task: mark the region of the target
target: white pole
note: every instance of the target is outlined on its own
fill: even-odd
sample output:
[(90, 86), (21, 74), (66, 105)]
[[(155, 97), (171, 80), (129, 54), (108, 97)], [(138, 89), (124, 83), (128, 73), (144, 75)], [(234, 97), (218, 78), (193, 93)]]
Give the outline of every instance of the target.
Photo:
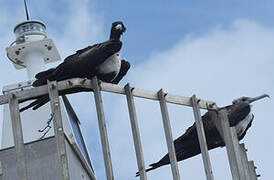
[(44, 70), (45, 68), (45, 64), (43, 58), (43, 54), (41, 52), (37, 51), (33, 50), (35, 51), (31, 51), (27, 52), (26, 56), (25, 57), (26, 71), (27, 69), (28, 79), (30, 80), (34, 79), (36, 74)]

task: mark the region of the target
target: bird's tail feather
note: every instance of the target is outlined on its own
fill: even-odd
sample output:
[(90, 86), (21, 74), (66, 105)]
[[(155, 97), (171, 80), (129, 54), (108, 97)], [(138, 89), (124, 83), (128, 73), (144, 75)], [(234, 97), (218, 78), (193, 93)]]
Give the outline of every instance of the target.
[(49, 97), (48, 96), (44, 96), (46, 97), (42, 99), (38, 102), (40, 103), (36, 103), (38, 104), (36, 105), (31, 109), (35, 110), (46, 104), (48, 101), (49, 103)]
[(20, 109), (20, 112), (22, 112), (30, 108), (33, 108), (31, 109), (35, 110), (47, 103), (49, 101), (49, 97), (47, 96), (43, 96), (39, 98), (28, 105)]
[[(149, 168), (144, 171), (148, 172), (161, 166), (159, 163), (155, 163), (148, 165), (151, 167)], [(136, 172), (136, 177), (140, 176), (140, 172)]]
[(35, 78), (38, 79), (45, 78), (43, 77), (48, 76), (55, 71), (55, 68), (50, 68), (52, 69), (49, 69), (45, 71), (40, 72), (35, 75)]
[(46, 78), (42, 78), (35, 80), (32, 85), (32, 86), (36, 87), (47, 84), (48, 77), (44, 77)]
[(54, 68), (50, 68), (52, 69), (49, 69), (45, 71), (40, 72), (35, 75), (36, 81), (34, 81), (32, 85), (35, 87), (43, 85), (47, 83), (47, 81), (52, 75), (56, 69)]

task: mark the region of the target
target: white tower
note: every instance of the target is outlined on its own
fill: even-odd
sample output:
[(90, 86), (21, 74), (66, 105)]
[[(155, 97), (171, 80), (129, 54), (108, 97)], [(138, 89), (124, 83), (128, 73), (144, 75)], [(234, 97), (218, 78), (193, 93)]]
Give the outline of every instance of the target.
[[(48, 38), (45, 31), (47, 27), (41, 21), (33, 20), (29, 20), (26, 5), (27, 20), (15, 26), (14, 31), (16, 38), (15, 42), (10, 46), (6, 48), (7, 56), (12, 62), (16, 70), (26, 69), (28, 76), (28, 80), (24, 82), (8, 85), (3, 88), (3, 94), (7, 94), (16, 91), (21, 91), (30, 88), (35, 75), (39, 72), (45, 70), (45, 63), (57, 61), (61, 59), (59, 54), (52, 40)], [(79, 151), (81, 156), (83, 157), (81, 163), (72, 150), (67, 150), (67, 154), (69, 163), (69, 167), (78, 173), (70, 174), (72, 179), (91, 179), (90, 172), (87, 172), (87, 166), (92, 169), (91, 163), (79, 125), (79, 122), (75, 113), (67, 98), (65, 96), (60, 99), (62, 117), (65, 136), (68, 144), (76, 146)], [(48, 124), (48, 121), (51, 117), (51, 111), (48, 103), (42, 107), (34, 111), (30, 109), (20, 113), (22, 125), (24, 144), (28, 143), (31, 144), (39, 141), (47, 143), (50, 138), (54, 136), (54, 132), (53, 128), (48, 127), (44, 129)], [(9, 105), (5, 103), (3, 110), (3, 126), (0, 150), (0, 158), (1, 156), (1, 151), (14, 146)], [(30, 103), (31, 101), (19, 104), (21, 107)], [(84, 157), (86, 167), (81, 166)], [(38, 130), (43, 130), (42, 132)]]
[[(60, 60), (59, 54), (52, 40), (47, 37), (45, 31), (46, 27), (41, 21), (28, 20), (15, 26), (14, 31), (16, 38), (15, 43), (11, 46), (6, 48), (8, 58), (12, 61), (14, 66), (16, 70), (26, 68), (28, 76), (28, 81), (20, 83), (5, 86), (3, 89), (3, 94), (24, 89), (30, 87), (36, 73), (45, 70), (45, 63)], [(21, 113), (22, 123), (25, 143), (37, 140), (41, 137), (41, 133), (37, 131), (43, 128), (46, 124), (47, 120), (50, 116), (50, 109), (48, 105), (45, 106), (36, 111), (31, 110)], [(5, 148), (13, 146), (13, 141), (11, 124), (8, 105), (4, 105), (4, 112), (2, 138), (2, 143), (1, 147)], [(46, 136), (47, 137), (53, 135), (53, 131), (51, 129)], [(22, 106), (24, 106), (30, 102), (25, 102), (27, 103), (22, 103)], [(67, 132), (69, 129), (67, 127)]]
[(60, 60), (59, 54), (52, 40), (47, 38), (45, 31), (46, 27), (42, 22), (34, 20), (27, 20), (15, 26), (14, 31), (16, 38), (16, 42), (15, 40), (16, 45), (8, 47), (7, 50), (7, 54), (8, 58), (12, 60), (14, 65), (16, 69), (26, 68), (28, 74), (29, 80), (32, 80), (37, 72), (44, 70), (44, 64), (47, 63), (56, 61)]

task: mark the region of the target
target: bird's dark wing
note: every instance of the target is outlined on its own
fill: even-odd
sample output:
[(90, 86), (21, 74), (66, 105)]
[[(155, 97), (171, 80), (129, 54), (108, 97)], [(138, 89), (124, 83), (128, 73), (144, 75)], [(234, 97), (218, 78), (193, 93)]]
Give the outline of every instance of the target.
[[(37, 74), (38, 79), (33, 83), (33, 86), (37, 86), (45, 84), (48, 79), (51, 80), (58, 80), (58, 81), (70, 78), (78, 77), (82, 78), (86, 77), (91, 78), (90, 75), (96, 75), (95, 72), (95, 68), (93, 67), (87, 76), (83, 73), (85, 67), (82, 67), (81, 62), (79, 58), (84, 57), (88, 56), (89, 53), (91, 58), (93, 53), (95, 54), (99, 52), (93, 52), (92, 48), (97, 48), (102, 49), (97, 51), (100, 51), (104, 49), (105, 49), (107, 53), (113, 52), (116, 47), (117, 52), (118, 51), (120, 50), (122, 44), (116, 41), (111, 41), (104, 44), (98, 44), (91, 47), (88, 47), (79, 51), (77, 56), (74, 54), (65, 59), (65, 61), (56, 68), (50, 69)], [(40, 97), (25, 107), (21, 108), (20, 111), (21, 112), (29, 108), (33, 108), (33, 110), (35, 110), (47, 103), (49, 100), (48, 94), (44, 96)], [(128, 61), (122, 60), (121, 64), (121, 68), (119, 73), (112, 83), (113, 83), (117, 84), (126, 74), (130, 67), (130, 65)], [(75, 89), (71, 90), (67, 90), (58, 93), (62, 95), (83, 91), (89, 91), (91, 90), (83, 89)], [(68, 73), (60, 77), (53, 79), (54, 76), (55, 78), (58, 74), (58, 70), (60, 73), (59, 75), (62, 75), (61, 71), (62, 72), (66, 72)], [(77, 71), (81, 74), (77, 75), (73, 74), (73, 70)], [(72, 69), (70, 68), (76, 68), (73, 66), (77, 66), (77, 64), (80, 70)], [(107, 48), (111, 48), (112, 46), (112, 51)], [(93, 61), (92, 57), (90, 60), (91, 62)], [(72, 58), (73, 56), (78, 58)], [(94, 66), (97, 63), (93, 63)], [(94, 71), (94, 74), (92, 74), (92, 71)], [(103, 58), (105, 57), (100, 57)]]
[(245, 118), (250, 112), (251, 109), (249, 104), (242, 102), (244, 103), (234, 104), (226, 107), (226, 108), (228, 112), (228, 115), (230, 126), (234, 126), (239, 122)]
[[(174, 141), (174, 145), (176, 153), (177, 160), (180, 161), (192, 157), (201, 153), (195, 123), (190, 127), (189, 127), (183, 135), (179, 137)], [(207, 143), (208, 149), (213, 149), (217, 147), (221, 147), (224, 146), (224, 143), (214, 124), (214, 118), (218, 117), (216, 111), (209, 111), (202, 116), (202, 121), (204, 126)], [(241, 103), (223, 107), (228, 110), (228, 115), (230, 126), (234, 126), (240, 121), (244, 119), (250, 112), (250, 105), (246, 103)], [(149, 165), (151, 167), (145, 170), (149, 171), (170, 163), (169, 156), (167, 153), (162, 159), (155, 163)], [(239, 139), (243, 138), (248, 128), (247, 128), (243, 134)], [(252, 120), (248, 126), (250, 128)], [(137, 171), (136, 176), (140, 175)]]
[(121, 66), (120, 70), (118, 74), (115, 78), (111, 83), (116, 84), (118, 84), (122, 78), (126, 75), (130, 67), (130, 63), (129, 62), (125, 60), (121, 60)]
[[(179, 161), (184, 160), (197, 155), (201, 153), (198, 137), (196, 129), (196, 124), (194, 123), (193, 125), (188, 128), (184, 134), (179, 137), (174, 141), (174, 145), (177, 159)], [(214, 123), (213, 119), (217, 117), (217, 115), (215, 111), (209, 111), (202, 116), (202, 120), (204, 127), (207, 143), (208, 148), (209, 150), (218, 147), (224, 146), (224, 143), (215, 126)], [(150, 164), (150, 168), (149, 168), (145, 171), (149, 171), (170, 163), (169, 156), (167, 153), (164, 157), (157, 162), (152, 164)], [(139, 175), (138, 171), (136, 175)]]
[(254, 119), (254, 115), (252, 113), (252, 119), (245, 130), (238, 139), (240, 140), (243, 139), (246, 134), (248, 129), (251, 127), (253, 119)]
[(96, 44), (92, 46), (89, 46), (83, 49), (79, 50), (74, 54), (70, 56), (69, 56), (64, 60), (64, 64), (73, 64), (77, 63), (78, 64), (80, 60), (82, 66), (84, 65), (88, 65), (88, 67), (96, 67), (101, 64), (109, 57), (120, 50), (122, 46), (122, 42), (120, 41), (114, 40), (110, 40), (102, 43)]
[[(202, 120), (206, 137), (207, 142), (209, 150), (212, 146), (212, 148), (216, 146), (214, 145), (215, 146), (211, 145), (211, 144), (215, 144), (219, 146), (220, 146), (223, 144), (220, 135), (217, 130), (214, 123), (214, 118), (218, 117), (217, 116), (217, 113), (214, 111), (209, 111), (202, 116)], [(182, 149), (186, 150), (185, 151), (192, 146), (194, 141), (197, 145), (198, 143), (198, 137), (195, 123), (193, 123), (193, 125), (188, 128), (184, 134), (177, 138), (174, 142), (175, 149), (179, 151)], [(189, 151), (191, 152), (191, 148)]]
[(35, 75), (35, 78), (38, 79), (42, 78), (49, 75), (55, 71), (55, 68), (50, 68), (52, 69), (49, 69), (45, 71), (40, 72)]
[(40, 97), (28, 105), (20, 109), (20, 112), (22, 112), (30, 108), (33, 108), (31, 109), (35, 110), (47, 103), (49, 100), (49, 96), (47, 95), (43, 95), (45, 96)]
[(81, 49), (76, 51), (76, 53), (69, 56), (64, 59), (64, 62), (68, 62), (73, 61), (81, 54), (87, 51), (93, 49), (91, 48), (96, 48), (100, 46), (100, 44), (93, 44), (95, 45), (84, 47), (86, 48)]
[(122, 46), (122, 41), (112, 40), (98, 44), (79, 50), (74, 54), (66, 58), (63, 63), (59, 65), (53, 70), (49, 71), (45, 71), (38, 76), (39, 77), (33, 84), (33, 86), (38, 86), (46, 84), (47, 80), (53, 81), (54, 80), (60, 81), (63, 80), (77, 77), (82, 78), (91, 78), (96, 75), (96, 68), (101, 64), (109, 57), (120, 50)]

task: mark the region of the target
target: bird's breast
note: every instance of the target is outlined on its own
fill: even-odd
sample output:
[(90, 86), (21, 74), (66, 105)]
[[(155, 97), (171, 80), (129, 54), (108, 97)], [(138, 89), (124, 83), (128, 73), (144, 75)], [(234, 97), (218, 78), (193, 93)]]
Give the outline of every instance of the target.
[(242, 132), (243, 134), (246, 128), (247, 128), (249, 124), (253, 119), (253, 114), (250, 112), (246, 117), (235, 126), (237, 135), (239, 138), (242, 134)]
[[(105, 74), (114, 73), (115, 75), (115, 76), (119, 73), (121, 65), (121, 63), (120, 52), (118, 52), (116, 53), (105, 60), (98, 68), (98, 72), (101, 74)], [(114, 76), (113, 79), (115, 78)]]

